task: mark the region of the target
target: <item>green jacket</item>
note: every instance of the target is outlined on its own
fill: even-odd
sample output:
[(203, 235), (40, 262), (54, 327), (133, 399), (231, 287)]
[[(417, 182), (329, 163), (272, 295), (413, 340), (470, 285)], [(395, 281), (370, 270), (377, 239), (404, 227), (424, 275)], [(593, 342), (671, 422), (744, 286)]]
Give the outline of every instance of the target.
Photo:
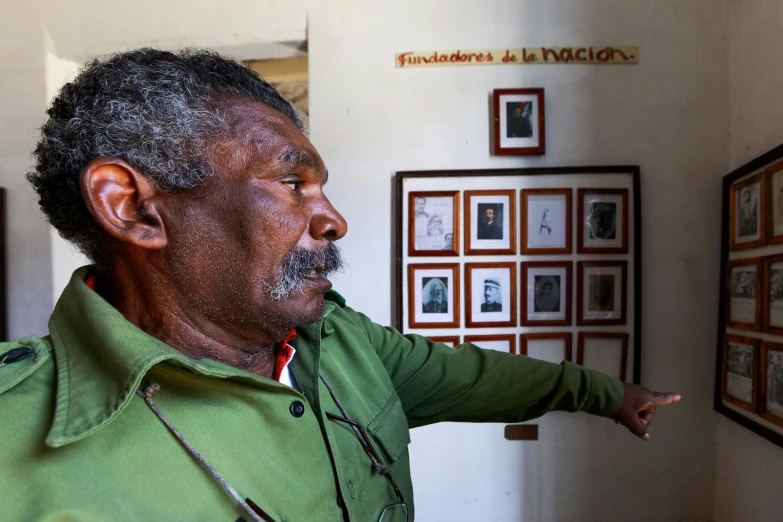
[(412, 510), (413, 496), (408, 454), (409, 428), (441, 421), (522, 422), (553, 410), (584, 411), (613, 418), (623, 398), (620, 381), (567, 362), (559, 365), (464, 345), (456, 349), (380, 326), (348, 307), (338, 294), (329, 292), (321, 321), (299, 328), (291, 370), (301, 393), (269, 379), (207, 359), (193, 360), (138, 329), (83, 282), (88, 269), (77, 270), (56, 306), (49, 323), (50, 335), (0, 344), (0, 357), (18, 347), (0, 368), (0, 519), (11, 521), (223, 520), (251, 520), (238, 504), (184, 448), (135, 391), (153, 382), (161, 385), (153, 403), (237, 492), (256, 503), (278, 522), (341, 521), (376, 521), (384, 506), (397, 502), (389, 481), (375, 469), (351, 427), (327, 418), (324, 412), (341, 413), (319, 376), (321, 372), (350, 417), (364, 427)]

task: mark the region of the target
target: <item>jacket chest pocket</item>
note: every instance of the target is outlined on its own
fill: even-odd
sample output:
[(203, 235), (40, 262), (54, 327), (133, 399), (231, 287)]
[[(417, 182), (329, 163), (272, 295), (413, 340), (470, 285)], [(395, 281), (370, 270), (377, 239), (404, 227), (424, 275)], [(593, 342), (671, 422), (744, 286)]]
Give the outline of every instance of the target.
[(383, 408), (367, 426), (367, 430), (378, 442), (383, 449), (390, 464), (396, 462), (407, 448), (408, 444), (411, 442), (407, 418), (402, 407), (401, 402), (397, 394), (394, 391)]

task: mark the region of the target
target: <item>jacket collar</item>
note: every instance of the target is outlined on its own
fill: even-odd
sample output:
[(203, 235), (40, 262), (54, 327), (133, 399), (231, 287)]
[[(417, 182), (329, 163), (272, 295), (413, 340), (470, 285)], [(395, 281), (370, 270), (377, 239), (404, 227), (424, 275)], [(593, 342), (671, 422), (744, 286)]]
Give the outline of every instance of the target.
[[(90, 267), (83, 267), (75, 271), (57, 303), (48, 323), (57, 367), (57, 382), (54, 420), (46, 441), (47, 446), (60, 447), (86, 437), (110, 423), (127, 407), (147, 372), (156, 364), (167, 361), (202, 375), (217, 377), (236, 377), (261, 384), (270, 384), (269, 380), (209, 359), (194, 360), (141, 330), (131, 323), (96, 292), (90, 289), (84, 282), (90, 271)], [(324, 318), (337, 306), (326, 300)]]

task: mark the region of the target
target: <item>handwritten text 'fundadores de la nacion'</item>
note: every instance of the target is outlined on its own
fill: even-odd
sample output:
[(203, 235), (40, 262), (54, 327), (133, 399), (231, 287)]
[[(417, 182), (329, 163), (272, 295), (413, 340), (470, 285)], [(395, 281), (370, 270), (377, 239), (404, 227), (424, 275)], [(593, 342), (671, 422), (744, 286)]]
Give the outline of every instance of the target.
[(617, 64), (633, 64), (638, 63), (638, 48), (630, 46), (615, 47), (611, 46), (603, 47), (540, 47), (476, 50), (405, 52), (396, 54), (396, 68), (459, 65), (522, 64), (564, 64), (577, 63), (594, 64), (598, 63)]

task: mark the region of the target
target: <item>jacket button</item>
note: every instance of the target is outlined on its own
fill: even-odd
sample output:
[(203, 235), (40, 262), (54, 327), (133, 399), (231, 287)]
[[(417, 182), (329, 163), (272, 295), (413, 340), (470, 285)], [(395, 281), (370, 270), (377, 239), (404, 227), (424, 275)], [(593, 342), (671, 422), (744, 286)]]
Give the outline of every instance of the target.
[(32, 350), (28, 347), (23, 347), (21, 348), (16, 348), (8, 351), (0, 355), (0, 366), (15, 363), (24, 360), (28, 358), (33, 354)]
[(304, 414), (305, 408), (302, 402), (297, 400), (291, 403), (289, 410), (292, 415), (297, 418), (301, 417)]

